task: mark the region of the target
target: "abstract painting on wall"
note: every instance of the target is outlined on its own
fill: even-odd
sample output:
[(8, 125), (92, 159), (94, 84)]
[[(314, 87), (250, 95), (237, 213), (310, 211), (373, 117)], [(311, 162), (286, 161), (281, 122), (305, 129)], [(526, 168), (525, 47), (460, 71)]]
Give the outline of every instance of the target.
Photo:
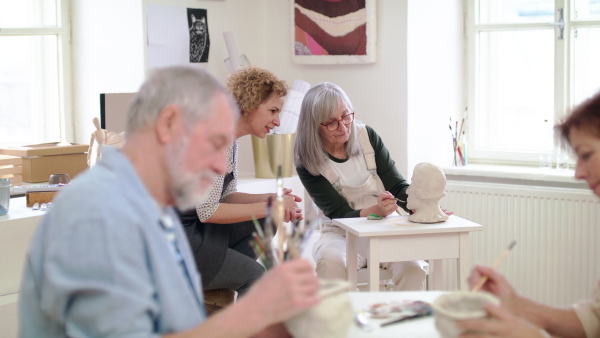
[(293, 60), (298, 63), (309, 64), (332, 64), (375, 63), (376, 37), (376, 0), (352, 0), (334, 1), (294, 0), (292, 10), (294, 27), (293, 32)]

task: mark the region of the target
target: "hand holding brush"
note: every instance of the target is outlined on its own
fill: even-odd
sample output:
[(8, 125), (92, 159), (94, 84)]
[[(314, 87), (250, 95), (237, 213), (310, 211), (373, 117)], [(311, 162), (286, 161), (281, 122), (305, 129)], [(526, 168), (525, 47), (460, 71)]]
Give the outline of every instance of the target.
[[(516, 245), (516, 241), (512, 241), (508, 247), (497, 259), (493, 264), (491, 269), (496, 269), (502, 261), (508, 254), (512, 248)], [(485, 284), (488, 279), (488, 276), (484, 276), (479, 279), (477, 283), (475, 283), (471, 290), (473, 292), (477, 292)]]

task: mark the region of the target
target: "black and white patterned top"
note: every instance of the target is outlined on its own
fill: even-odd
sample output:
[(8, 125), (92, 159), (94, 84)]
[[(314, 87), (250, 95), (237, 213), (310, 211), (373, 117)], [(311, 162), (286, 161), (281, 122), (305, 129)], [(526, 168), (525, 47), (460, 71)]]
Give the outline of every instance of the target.
[(230, 183), (225, 191), (223, 193), (223, 188), (225, 177), (225, 175), (217, 175), (212, 185), (209, 189), (204, 203), (197, 205), (196, 210), (198, 217), (201, 222), (205, 222), (208, 218), (212, 216), (219, 206), (222, 201), (230, 194), (237, 191), (237, 171), (238, 171), (236, 159), (238, 158), (238, 147), (239, 141), (237, 138), (232, 145), (226, 150), (227, 172), (229, 173), (233, 173), (234, 178)]

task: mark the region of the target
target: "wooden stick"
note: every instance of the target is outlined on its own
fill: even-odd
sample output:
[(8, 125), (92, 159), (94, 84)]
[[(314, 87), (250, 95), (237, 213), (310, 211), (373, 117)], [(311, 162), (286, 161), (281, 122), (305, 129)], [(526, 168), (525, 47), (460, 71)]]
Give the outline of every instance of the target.
[[(508, 254), (511, 249), (516, 245), (516, 241), (512, 241), (508, 248), (501, 254), (493, 264), (491, 268), (496, 269), (502, 261)], [(487, 276), (483, 276), (473, 287), (471, 291), (472, 292), (477, 292), (484, 285), (488, 278)]]
[(287, 230), (284, 224), (284, 216), (283, 193), (283, 187), (282, 168), (280, 164), (277, 169), (277, 177), (276, 181), (277, 185), (277, 189), (278, 215), (277, 225), (278, 237), (279, 262), (283, 262), (286, 248), (287, 234)]

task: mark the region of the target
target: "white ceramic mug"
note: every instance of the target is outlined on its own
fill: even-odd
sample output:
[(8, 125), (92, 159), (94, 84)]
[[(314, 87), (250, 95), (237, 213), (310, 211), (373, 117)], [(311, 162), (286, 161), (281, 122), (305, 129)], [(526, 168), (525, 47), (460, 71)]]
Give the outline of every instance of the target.
[(353, 323), (354, 314), (352, 305), (348, 294), (349, 286), (348, 282), (340, 280), (319, 280), (320, 288), (318, 295), (320, 300), (318, 305), (286, 321), (285, 326), (293, 337), (298, 338), (346, 338), (350, 328)]
[(499, 299), (490, 293), (480, 292), (453, 292), (441, 296), (436, 299), (432, 305), (434, 311), (435, 321), (435, 325), (442, 338), (457, 338), (464, 331), (457, 326), (457, 321), (468, 319), (477, 319), (488, 318), (488, 314), (483, 308), (485, 304), (491, 303), (497, 305), (501, 304)]

